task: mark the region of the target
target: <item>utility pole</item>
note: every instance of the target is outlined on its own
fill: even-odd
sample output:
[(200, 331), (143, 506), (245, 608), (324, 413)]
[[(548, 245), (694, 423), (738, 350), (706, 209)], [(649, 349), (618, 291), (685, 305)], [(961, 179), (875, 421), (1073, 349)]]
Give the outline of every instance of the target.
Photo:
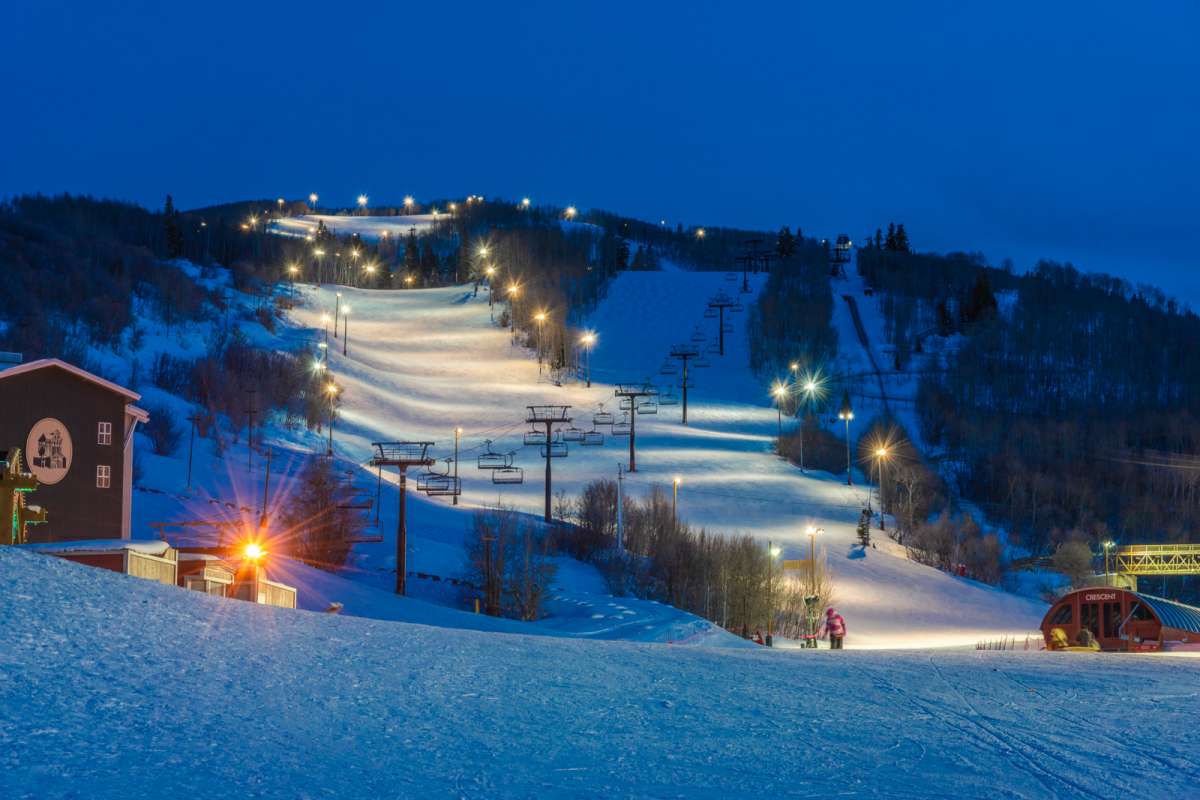
[(454, 432), (455, 436), (454, 443), (454, 484), (457, 490), (452, 497), (452, 505), (458, 505), (458, 501), (461, 488), (459, 482), (459, 451), (462, 431), (462, 427), (456, 427)]
[(266, 528), (268, 519), (269, 497), (269, 488), (271, 476), (272, 450), (268, 446), (266, 454), (266, 467), (262, 507), (262, 512), (260, 516), (260, 530)]
[[(851, 466), (851, 453), (849, 427), (850, 422), (854, 417), (850, 402), (848, 391), (844, 393), (844, 396), (841, 409), (837, 417), (845, 422), (846, 440), (847, 470), (847, 486), (852, 485)], [(868, 494), (868, 502), (870, 502), (870, 497)]]
[(643, 397), (650, 397), (657, 396), (657, 389), (651, 384), (645, 383), (629, 384), (619, 384), (614, 391), (615, 396), (629, 399), (630, 440), (629, 449), (629, 472), (636, 472), (636, 422), (638, 401)]
[(422, 466), (427, 468), (435, 462), (428, 454), (429, 448), (433, 446), (434, 442), (400, 441), (392, 442), (374, 442), (375, 454), (370, 463), (380, 468), (387, 466), (396, 466), (399, 471), (399, 497), (396, 551), (396, 594), (404, 596), (406, 589), (406, 504), (407, 468), (414, 466)]
[(189, 442), (187, 477), (187, 489), (191, 490), (192, 476), (193, 452), (196, 425), (199, 420), (199, 416), (194, 412), (186, 418), (191, 423)]
[(248, 472), (252, 474), (253, 470), (252, 462), (253, 450), (254, 419), (256, 413), (255, 400), (257, 392), (257, 387), (252, 387), (244, 390), (249, 396), (247, 409), (248, 417), (248, 432), (247, 437), (248, 459)]
[(618, 461), (617, 500), (617, 511), (616, 515), (617, 519), (617, 547), (618, 551), (623, 551), (623, 491), (624, 469), (623, 465)]
[(545, 437), (541, 446), (542, 455), (545, 460), (545, 496), (544, 521), (549, 524), (552, 520), (551, 507), (552, 489), (552, 462), (554, 458), (564, 457), (568, 454), (566, 442), (553, 442), (553, 430), (555, 425), (566, 425), (572, 421), (568, 414), (570, 406), (562, 405), (527, 405), (528, 412), (526, 422), (534, 427), (545, 425)]
[(671, 346), (669, 358), (679, 360), (682, 364), (680, 385), (682, 398), (682, 425), (688, 425), (688, 416), (689, 360), (700, 358), (700, 352), (696, 347), (686, 344)]
[(340, 303), (341, 293), (336, 291), (335, 296), (335, 313), (333, 323), (334, 321), (334, 339), (338, 338), (338, 328), (340, 309)]
[(349, 307), (348, 305), (342, 313), (343, 327), (343, 356), (347, 356), (348, 342), (348, 319)]

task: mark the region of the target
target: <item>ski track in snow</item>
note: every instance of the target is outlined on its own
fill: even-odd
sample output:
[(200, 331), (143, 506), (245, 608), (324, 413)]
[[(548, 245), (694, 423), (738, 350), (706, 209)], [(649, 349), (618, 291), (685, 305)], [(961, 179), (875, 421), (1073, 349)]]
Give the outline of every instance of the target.
[(1200, 776), (1196, 661), (1146, 656), (1051, 653), (713, 650), (486, 633), (272, 608), (209, 597), (5, 547), (0, 555), (0, 796), (6, 798), (160, 798), (212, 792), (259, 798), (420, 797), (490, 798), (733, 797), (1045, 798), (1190, 797)]

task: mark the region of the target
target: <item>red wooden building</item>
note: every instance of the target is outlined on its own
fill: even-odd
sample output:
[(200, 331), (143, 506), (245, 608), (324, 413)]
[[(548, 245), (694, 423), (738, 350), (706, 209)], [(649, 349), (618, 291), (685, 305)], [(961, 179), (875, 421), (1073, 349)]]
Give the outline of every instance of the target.
[(1141, 593), (1113, 587), (1095, 587), (1073, 591), (1054, 604), (1044, 618), (1041, 627), (1048, 648), (1056, 649), (1061, 638), (1054, 635), (1055, 629), (1061, 629), (1070, 645), (1082, 644), (1081, 632), (1088, 631), (1103, 651), (1143, 652), (1165, 650), (1200, 650), (1200, 608)]

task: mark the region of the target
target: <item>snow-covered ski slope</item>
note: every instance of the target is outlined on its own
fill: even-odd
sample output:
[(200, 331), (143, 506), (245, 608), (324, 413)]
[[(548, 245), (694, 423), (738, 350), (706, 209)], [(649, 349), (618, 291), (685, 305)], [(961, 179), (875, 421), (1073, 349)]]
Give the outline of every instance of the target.
[[(490, 321), (486, 290), (474, 295), (469, 287), (395, 292), (339, 288), (342, 303), (351, 306), (348, 356), (331, 346), (330, 369), (345, 389), (334, 448), (349, 461), (366, 462), (373, 439), (435, 440), (438, 456), (452, 453), (454, 427), (462, 426), (462, 505), (450, 510), (448, 500), (417, 498), (410, 507), (410, 532), (446, 544), (446, 559), (452, 560), (472, 507), (505, 503), (539, 515), (543, 507), (543, 462), (536, 447), (521, 446), (527, 404), (568, 404), (579, 428), (591, 430), (591, 413), (600, 402), (616, 413), (613, 383), (624, 380), (673, 380), (657, 372), (671, 344), (688, 341), (696, 324), (711, 336), (717, 323), (701, 316), (708, 298), (718, 289), (738, 290), (723, 274), (671, 271), (622, 273), (588, 323), (599, 337), (592, 356), (593, 387), (580, 383), (558, 386), (539, 378), (537, 362)], [(681, 425), (679, 406), (661, 406), (658, 415), (637, 417), (638, 471), (625, 482), (629, 492), (643, 493), (656, 484), (669, 491), (673, 477), (680, 476), (680, 517), (711, 530), (747, 533), (784, 545), (783, 559), (806, 556), (809, 524), (825, 529), (818, 545), (827, 553), (836, 579), (836, 603), (847, 619), (852, 647), (965, 646), (985, 638), (1036, 630), (1045, 605), (911, 563), (884, 541), (864, 552), (855, 545), (855, 524), (865, 500), (861, 474), (851, 488), (840, 478), (820, 473), (803, 474), (771, 453), (777, 418), (764, 385), (748, 369), (745, 314), (732, 314), (725, 357), (711, 355), (712, 367), (694, 372), (687, 428)], [(606, 435), (605, 447), (570, 446), (569, 457), (554, 460), (554, 490), (574, 494), (596, 477), (615, 477), (618, 463), (628, 458), (628, 439), (613, 439)], [(516, 463), (526, 469), (525, 485), (495, 486), (473, 463), (489, 438), (495, 451), (516, 451)], [(334, 288), (306, 288), (306, 304), (292, 316), (310, 337), (322, 337), (320, 316), (335, 309)], [(394, 562), (393, 526), (383, 525), (384, 543), (357, 547), (358, 566), (382, 582)], [(394, 506), (394, 493), (385, 493), (384, 509)]]
[(386, 236), (394, 238), (408, 236), (410, 232), (420, 234), (428, 230), (440, 219), (445, 219), (444, 215), (422, 214), (391, 216), (363, 216), (311, 214), (292, 217), (285, 217), (273, 220), (270, 224), (270, 232), (282, 235), (302, 238), (314, 234), (321, 222), (331, 231), (340, 236), (356, 235), (364, 241), (375, 242)]
[(1200, 777), (1197, 676), (1194, 660), (1093, 654), (969, 652), (809, 652), (803, 657), (770, 650), (728, 651), (510, 636), (270, 608), (188, 592), (11, 548), (0, 552), (0, 797), (29, 800), (190, 797), (209, 793), (262, 798), (466, 798), (763, 797), (1178, 798), (1193, 796)]

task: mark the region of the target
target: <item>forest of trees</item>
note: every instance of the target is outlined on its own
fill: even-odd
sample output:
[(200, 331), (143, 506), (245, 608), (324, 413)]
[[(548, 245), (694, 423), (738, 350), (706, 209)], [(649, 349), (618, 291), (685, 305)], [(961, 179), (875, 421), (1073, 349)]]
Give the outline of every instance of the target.
[(959, 336), (959, 342), (921, 376), (917, 403), (921, 437), (941, 464), (956, 493), (977, 503), (992, 521), (1009, 530), (1014, 541), (1041, 555), (1055, 552), (1063, 542), (1083, 541), (1097, 551), (1101, 541), (1138, 542), (1177, 541), (1190, 538), (1200, 520), (1200, 471), (1194, 454), (1200, 441), (1200, 363), (1193, 354), (1200, 337), (1200, 317), (1155, 289), (1045, 261), (1023, 276), (988, 266), (978, 255), (929, 255), (870, 247), (859, 252), (859, 268), (870, 285), (887, 293), (882, 302), (893, 343), (919, 353), (933, 336)]

